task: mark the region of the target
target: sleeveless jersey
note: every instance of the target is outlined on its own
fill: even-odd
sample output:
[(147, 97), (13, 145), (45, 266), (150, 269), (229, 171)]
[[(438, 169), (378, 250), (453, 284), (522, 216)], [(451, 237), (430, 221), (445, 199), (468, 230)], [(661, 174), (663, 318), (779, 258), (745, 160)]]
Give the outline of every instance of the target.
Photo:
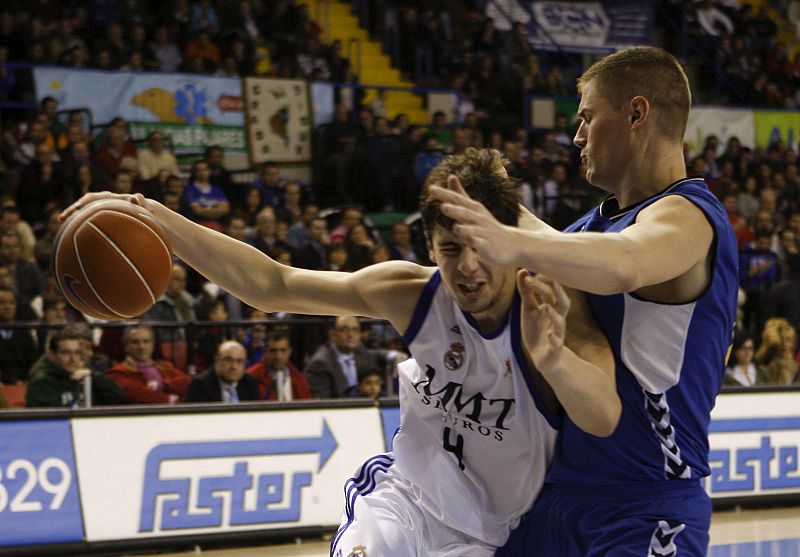
[(675, 183), (664, 191), (632, 207), (614, 212), (616, 200), (612, 197), (569, 227), (567, 231), (618, 232), (633, 224), (641, 210), (666, 196), (680, 195), (702, 210), (713, 230), (711, 281), (705, 291), (689, 304), (666, 304), (647, 301), (628, 293), (605, 296), (588, 294), (588, 300), (599, 325), (609, 342), (615, 357), (617, 389), (623, 405), (619, 424), (612, 436), (602, 439), (586, 434), (566, 417), (547, 481), (564, 484), (614, 485), (677, 479), (697, 479), (708, 475), (708, 428), (711, 410), (722, 381), (736, 317), (738, 281), (737, 277), (738, 255), (735, 237), (724, 208), (701, 180), (687, 179)]
[(529, 510), (543, 483), (555, 443), (557, 421), (548, 412), (533, 387), (520, 340), (520, 299), (516, 295), (502, 327), (491, 334), (480, 334), (472, 317), (461, 310), (450, 294), (437, 271), (425, 286), (404, 339), (415, 358), (400, 365), (401, 426), (394, 439), (395, 470), (411, 483), (415, 496), (426, 511), (448, 526), (494, 546), (501, 546), (524, 512)]

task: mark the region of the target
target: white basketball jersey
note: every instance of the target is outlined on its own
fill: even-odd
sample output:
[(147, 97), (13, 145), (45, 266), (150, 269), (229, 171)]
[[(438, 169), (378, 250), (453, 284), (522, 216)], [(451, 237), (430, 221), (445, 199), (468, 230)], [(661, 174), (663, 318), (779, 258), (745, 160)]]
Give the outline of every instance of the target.
[(532, 386), (530, 372), (522, 352), (519, 317), (520, 299), (516, 295), (501, 330), (488, 335), (479, 332), (472, 318), (460, 309), (436, 272), (424, 289), (405, 337), (414, 358), (400, 365), (401, 428), (394, 440), (395, 470), (411, 483), (422, 506), (444, 524), (494, 546), (502, 546), (522, 515), (530, 508), (541, 487), (554, 450), (557, 423), (547, 411)]

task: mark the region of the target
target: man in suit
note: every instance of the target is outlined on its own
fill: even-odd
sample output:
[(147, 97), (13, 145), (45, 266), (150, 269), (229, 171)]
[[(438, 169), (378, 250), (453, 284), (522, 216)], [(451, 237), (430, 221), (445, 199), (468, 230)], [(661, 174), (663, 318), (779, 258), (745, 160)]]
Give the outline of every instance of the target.
[(317, 398), (336, 398), (350, 395), (356, 391), (358, 372), (372, 367), (383, 371), (385, 357), (382, 351), (366, 350), (361, 342), (361, 329), (358, 319), (353, 316), (337, 317), (329, 334), (331, 341), (318, 348), (305, 370), (312, 397)]
[(194, 379), (187, 389), (185, 398), (185, 402), (214, 402), (237, 403), (243, 401), (250, 401), (259, 400), (259, 384), (257, 379), (245, 373), (246, 353), (245, 349), (238, 341), (226, 341), (219, 345), (212, 367)]
[(260, 397), (265, 400), (286, 401), (306, 399), (311, 397), (309, 387), (305, 376), (291, 363), (292, 348), (288, 334), (281, 331), (271, 332), (267, 337), (264, 355), (261, 361), (247, 369), (247, 373), (260, 381)]

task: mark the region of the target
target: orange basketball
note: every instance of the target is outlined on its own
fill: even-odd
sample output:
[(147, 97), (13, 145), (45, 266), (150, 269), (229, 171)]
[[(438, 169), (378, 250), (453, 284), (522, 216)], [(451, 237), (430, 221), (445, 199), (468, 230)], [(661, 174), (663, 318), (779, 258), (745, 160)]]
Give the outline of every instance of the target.
[(129, 202), (113, 199), (93, 202), (74, 213), (63, 223), (55, 240), (52, 268), (60, 289), (66, 298), (76, 309), (90, 316), (107, 320), (121, 320), (137, 317), (151, 307), (165, 291), (170, 277), (172, 266), (171, 242), (163, 229), (146, 210)]

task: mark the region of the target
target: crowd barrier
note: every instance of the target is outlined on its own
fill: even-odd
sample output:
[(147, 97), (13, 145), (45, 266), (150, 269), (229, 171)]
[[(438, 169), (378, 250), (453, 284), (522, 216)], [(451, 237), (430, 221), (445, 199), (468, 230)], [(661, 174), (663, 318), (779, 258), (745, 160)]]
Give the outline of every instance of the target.
[[(42, 554), (130, 548), (161, 548), (223, 542), (237, 543), (332, 531), (338, 524), (344, 501), (343, 483), (367, 457), (391, 450), (392, 437), (400, 422), (397, 398), (375, 401), (357, 399), (284, 403), (251, 403), (236, 405), (187, 405), (180, 407), (121, 407), (80, 410), (36, 410), (0, 412), (0, 555)], [(710, 457), (712, 472), (704, 483), (716, 506), (739, 504), (761, 505), (800, 499), (800, 389), (763, 389), (755, 391), (726, 392), (719, 396), (710, 427)]]

